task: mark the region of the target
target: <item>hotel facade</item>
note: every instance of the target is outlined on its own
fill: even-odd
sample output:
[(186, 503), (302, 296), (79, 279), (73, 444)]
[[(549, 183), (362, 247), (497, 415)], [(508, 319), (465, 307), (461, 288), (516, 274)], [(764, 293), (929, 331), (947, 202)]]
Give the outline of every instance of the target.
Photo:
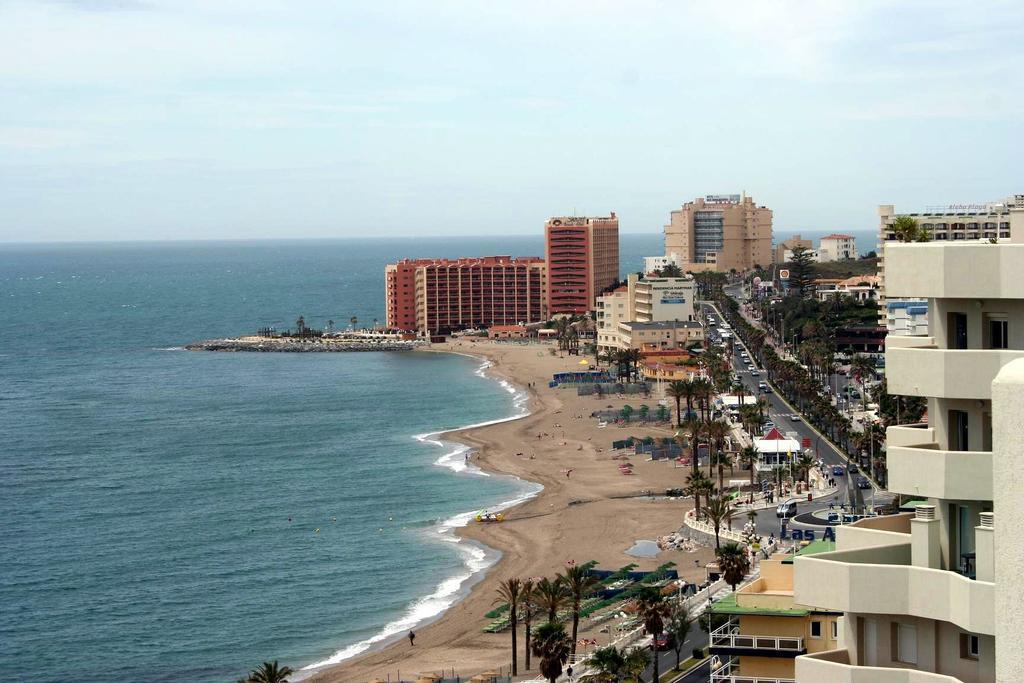
[[(667, 344), (663, 348), (684, 347), (688, 342), (703, 340), (703, 327), (695, 321), (695, 281), (691, 278), (677, 278), (641, 277), (631, 273), (627, 278), (627, 283), (598, 297), (596, 311), (597, 343), (600, 352), (643, 347), (644, 343)], [(665, 323), (660, 326), (644, 328), (646, 323)]]
[(530, 324), (547, 320), (546, 291), (547, 268), (544, 260), (536, 257), (487, 256), (478, 258), (405, 260), (385, 266), (386, 321), (389, 329), (416, 331), (422, 334), (436, 334), (471, 328)]
[(836, 551), (795, 559), (794, 599), (800, 604), (841, 612), (838, 650), (797, 657), (794, 677), (799, 683), (870, 681), (880, 683), (1008, 683), (1021, 680), (1024, 669), (1024, 614), (1020, 601), (1024, 554), (1024, 505), (1024, 472), (1019, 454), (1024, 425), (1024, 284), (1024, 234), (1017, 230), (1011, 242), (997, 243), (939, 240), (930, 243), (886, 244), (889, 294), (929, 302), (929, 336), (888, 336), (886, 352), (886, 377), (890, 393), (927, 399), (927, 423), (891, 426), (886, 430), (889, 490), (916, 499), (915, 512), (866, 519), (838, 528)]
[(666, 256), (675, 256), (682, 270), (691, 272), (714, 271), (745, 271), (758, 266), (770, 265), (774, 259), (772, 244), (772, 210), (756, 205), (750, 197), (743, 195), (708, 195), (685, 204), (679, 209), (671, 212), (669, 224), (664, 226)]
[(548, 268), (547, 293), (547, 307), (551, 316), (563, 314), (582, 314), (594, 309), (596, 299), (603, 291), (617, 282), (619, 277), (619, 220), (613, 211), (608, 217), (580, 217), (572, 216), (552, 217), (545, 222), (546, 263)]

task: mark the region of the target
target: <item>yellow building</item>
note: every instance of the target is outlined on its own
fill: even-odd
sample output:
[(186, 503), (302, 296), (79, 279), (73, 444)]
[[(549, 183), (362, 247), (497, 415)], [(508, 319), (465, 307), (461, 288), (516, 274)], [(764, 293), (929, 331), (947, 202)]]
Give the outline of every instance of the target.
[[(778, 554), (760, 563), (760, 578), (712, 605), (712, 614), (726, 616), (729, 620), (711, 632), (710, 653), (717, 657), (718, 666), (712, 669), (711, 683), (781, 683), (795, 680), (795, 658), (800, 655), (837, 649), (840, 613), (813, 609), (795, 602), (793, 590), (793, 555)], [(797, 555), (805, 555), (834, 550), (834, 543), (830, 541), (815, 541), (803, 548)]]

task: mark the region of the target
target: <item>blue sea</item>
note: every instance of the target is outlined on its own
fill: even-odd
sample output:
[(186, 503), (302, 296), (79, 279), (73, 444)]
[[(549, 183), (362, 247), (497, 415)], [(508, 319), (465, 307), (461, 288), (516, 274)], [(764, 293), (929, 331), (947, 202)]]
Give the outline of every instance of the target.
[[(452, 532), (475, 512), (535, 495), (536, 485), (467, 468), (463, 447), (436, 439), (441, 430), (509, 418), (525, 410), (519, 389), (489, 378), (479, 359), (442, 354), (240, 354), (187, 352), (180, 347), (194, 340), (291, 326), (300, 314), (311, 325), (383, 322), (383, 264), (404, 256), (541, 255), (539, 236), (441, 239), (43, 245), (0, 245), (0, 566), (0, 660), (10, 681), (233, 681), (264, 660), (277, 659), (295, 669), (344, 660), (433, 618), (462, 595), (496, 557), (491, 550), (457, 541)], [(661, 253), (661, 235), (622, 236), (622, 272), (640, 269), (642, 256)]]

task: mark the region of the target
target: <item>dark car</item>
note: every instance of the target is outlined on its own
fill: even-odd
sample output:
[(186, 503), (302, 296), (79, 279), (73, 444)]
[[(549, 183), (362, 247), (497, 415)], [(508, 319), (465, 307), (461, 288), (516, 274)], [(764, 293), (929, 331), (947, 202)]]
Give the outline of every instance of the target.
[(870, 481), (866, 477), (860, 476), (857, 481), (857, 487), (860, 489), (870, 489), (871, 485)]
[(832, 472), (833, 476), (845, 476), (845, 469), (840, 465), (833, 465)]
[(856, 464), (852, 463), (850, 463), (847, 469), (850, 474), (856, 474), (860, 471), (859, 470)]

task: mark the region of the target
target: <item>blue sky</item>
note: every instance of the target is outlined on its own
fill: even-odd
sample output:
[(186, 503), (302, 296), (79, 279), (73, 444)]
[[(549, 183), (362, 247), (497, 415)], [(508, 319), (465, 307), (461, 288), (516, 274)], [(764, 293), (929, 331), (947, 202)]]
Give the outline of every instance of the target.
[(774, 210), (777, 230), (873, 230), (879, 202), (909, 209), (931, 204), (986, 201), (1024, 190), (1024, 2), (700, 1), (343, 2), (252, 0), (0, 0), (0, 241), (313, 237), (537, 233), (549, 214), (618, 212), (624, 232), (659, 232), (672, 209), (697, 195), (745, 191)]

